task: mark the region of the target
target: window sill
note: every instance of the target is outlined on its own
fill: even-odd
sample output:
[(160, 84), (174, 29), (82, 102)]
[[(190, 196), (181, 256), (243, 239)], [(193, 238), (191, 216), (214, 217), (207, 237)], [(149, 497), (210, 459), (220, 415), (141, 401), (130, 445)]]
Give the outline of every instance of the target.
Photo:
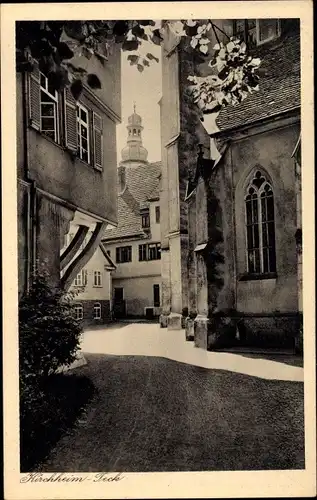
[(65, 149), (64, 146), (62, 146), (60, 142), (56, 141), (39, 129), (34, 127), (30, 122), (29, 126), (30, 128), (42, 137), (46, 139), (47, 141), (63, 150)]
[(75, 152), (64, 145), (54, 140), (50, 137), (40, 130), (37, 129), (30, 124), (30, 128), (47, 140), (50, 143), (54, 145), (60, 149), (64, 152), (65, 152), (72, 156), (72, 158), (78, 161), (91, 169), (93, 169), (99, 172), (103, 172), (103, 168), (101, 167), (96, 166), (89, 163), (80, 158)]
[(102, 172), (103, 170), (103, 168), (94, 166), (94, 165), (89, 163), (82, 159), (76, 154), (75, 156), (75, 160), (78, 161), (87, 167), (91, 169), (95, 170), (99, 172)]
[(256, 281), (261, 280), (276, 279), (277, 277), (277, 273), (275, 272), (271, 272), (273, 273), (254, 274), (245, 274), (239, 277), (238, 281)]
[(103, 285), (92, 285), (93, 288), (103, 288)]

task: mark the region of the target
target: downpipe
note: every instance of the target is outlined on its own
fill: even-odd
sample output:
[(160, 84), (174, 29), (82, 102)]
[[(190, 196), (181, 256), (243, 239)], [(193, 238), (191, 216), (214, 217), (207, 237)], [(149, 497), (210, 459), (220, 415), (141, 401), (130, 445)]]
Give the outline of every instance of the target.
[(37, 207), (36, 204), (36, 182), (31, 178), (29, 166), (30, 166), (29, 153), (29, 142), (28, 119), (29, 100), (27, 78), (27, 73), (23, 71), (22, 76), (23, 93), (22, 91), (23, 105), (23, 141), (24, 145), (23, 156), (25, 180), (30, 186), (27, 208), (27, 218), (26, 222), (27, 236), (27, 244), (26, 257), (27, 261), (26, 272), (26, 291), (29, 292), (30, 282), (31, 278), (33, 275), (36, 263), (36, 225), (37, 221), (36, 212)]

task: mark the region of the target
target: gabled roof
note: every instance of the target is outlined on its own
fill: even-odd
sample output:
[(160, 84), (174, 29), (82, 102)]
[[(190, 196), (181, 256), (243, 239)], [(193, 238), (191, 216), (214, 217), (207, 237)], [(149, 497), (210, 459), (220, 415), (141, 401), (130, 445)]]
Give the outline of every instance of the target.
[(125, 171), (126, 173), (126, 188), (118, 197), (118, 226), (114, 229), (107, 230), (102, 241), (106, 241), (119, 238), (138, 237), (145, 237), (146, 235), (141, 226), (141, 222), (140, 209), (143, 203), (150, 200), (159, 199), (159, 193), (161, 170), (161, 162), (156, 162), (152, 163), (147, 163), (136, 166), (127, 166)]
[(272, 44), (266, 44), (256, 49), (256, 56), (262, 60), (259, 71), (260, 80), (259, 85), (259, 91), (255, 92), (250, 95), (241, 103), (235, 106), (229, 106), (223, 109), (216, 120), (217, 125), (221, 131), (224, 131), (245, 125), (289, 111), (300, 106), (300, 37), (299, 33), (289, 32), (280, 39)]

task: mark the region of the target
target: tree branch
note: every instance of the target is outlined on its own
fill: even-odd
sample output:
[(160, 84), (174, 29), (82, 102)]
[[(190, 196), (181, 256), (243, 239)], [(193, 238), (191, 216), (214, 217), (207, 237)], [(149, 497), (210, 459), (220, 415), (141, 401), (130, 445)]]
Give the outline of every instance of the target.
[(220, 41), (218, 37), (217, 33), (215, 29), (215, 27), (213, 23), (211, 23), (212, 28), (216, 38), (217, 43), (220, 45)]
[(230, 41), (230, 36), (224, 31), (215, 24), (210, 20), (209, 21), (211, 24), (215, 34), (216, 38), (219, 44), (219, 41), (215, 31), (215, 28), (225, 35)]

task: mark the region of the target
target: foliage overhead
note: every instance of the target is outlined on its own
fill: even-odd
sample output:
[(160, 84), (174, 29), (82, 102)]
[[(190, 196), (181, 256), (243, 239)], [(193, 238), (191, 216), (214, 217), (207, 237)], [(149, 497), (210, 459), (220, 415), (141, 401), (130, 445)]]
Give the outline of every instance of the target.
[[(16, 23), (17, 68), (21, 71), (31, 69), (29, 60), (25, 58), (26, 51), (39, 62), (41, 71), (49, 75), (57, 91), (69, 85), (75, 98), (79, 98), (84, 83), (94, 89), (100, 89), (102, 85), (97, 75), (89, 73), (75, 61), (79, 56), (89, 60), (93, 54), (102, 64), (106, 64), (114, 44), (120, 44), (122, 51), (129, 52), (127, 60), (141, 72), (152, 63), (160, 60), (150, 52), (150, 44), (161, 45), (168, 31), (172, 32), (175, 37), (188, 39), (191, 50), (196, 51), (209, 62), (211, 75), (203, 77), (193, 75), (189, 77), (194, 100), (201, 111), (218, 112), (224, 105), (240, 103), (251, 91), (258, 90), (258, 77), (256, 73), (261, 61), (248, 55), (246, 44), (240, 39), (228, 36), (211, 20), (167, 20), (163, 21), (145, 20), (127, 20), (101, 21), (25, 21)], [(210, 34), (212, 30), (218, 43), (210, 49)], [(219, 31), (226, 35), (227, 43), (219, 41)]]

